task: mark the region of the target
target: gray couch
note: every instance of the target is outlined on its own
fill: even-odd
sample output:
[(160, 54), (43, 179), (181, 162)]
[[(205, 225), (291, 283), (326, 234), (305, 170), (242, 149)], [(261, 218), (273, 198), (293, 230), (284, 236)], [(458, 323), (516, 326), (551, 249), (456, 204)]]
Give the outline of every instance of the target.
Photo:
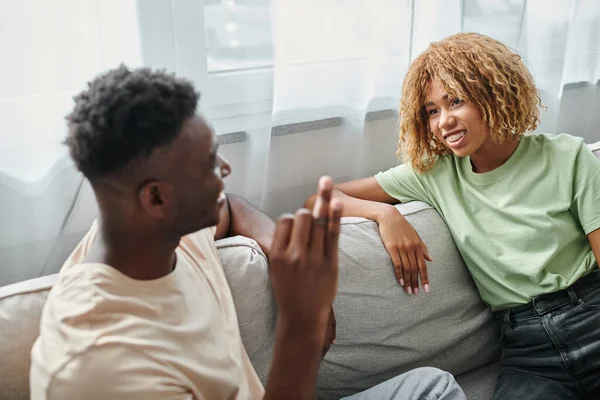
[[(434, 261), (428, 264), (432, 293), (409, 296), (402, 291), (395, 280), (390, 260), (379, 238), (377, 226), (373, 221), (360, 218), (344, 218), (340, 242), (340, 275), (338, 295), (334, 306), (338, 324), (336, 343), (322, 362), (318, 387), (319, 398), (333, 399), (362, 390), (413, 368), (421, 366), (435, 366), (453, 373), (471, 400), (489, 400), (499, 372), (499, 331), (490, 311), (481, 301), (457, 249), (444, 222), (434, 209), (424, 203), (414, 202), (397, 206), (426, 242)], [(263, 253), (253, 240), (242, 237), (235, 237), (216, 242), (233, 294), (244, 344), (258, 374), (264, 382), (268, 373), (273, 343), (276, 311), (268, 277), (268, 267)], [(42, 306), (57, 275), (50, 275), (0, 287), (0, 400), (28, 399), (29, 352), (37, 334)], [(82, 232), (69, 236), (68, 243), (76, 243)], [(600, 142), (593, 147), (600, 159)], [(86, 215), (85, 222), (94, 217)], [(64, 250), (72, 248), (64, 244)]]

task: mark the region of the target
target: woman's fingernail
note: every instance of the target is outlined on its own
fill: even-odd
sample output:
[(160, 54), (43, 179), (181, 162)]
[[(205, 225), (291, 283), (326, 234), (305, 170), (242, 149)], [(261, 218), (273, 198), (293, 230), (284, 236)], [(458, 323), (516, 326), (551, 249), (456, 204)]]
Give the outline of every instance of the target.
[(429, 293), (430, 289), (429, 284), (425, 284), (424, 287), (424, 291), (427, 293)]
[(401, 286), (404, 286), (404, 281), (405, 280), (401, 279), (400, 278), (399, 283)]
[(414, 288), (414, 294), (415, 296), (418, 295), (418, 291), (419, 292), (418, 288)]
[(412, 288), (410, 287), (408, 287), (407, 291), (409, 295), (412, 295)]

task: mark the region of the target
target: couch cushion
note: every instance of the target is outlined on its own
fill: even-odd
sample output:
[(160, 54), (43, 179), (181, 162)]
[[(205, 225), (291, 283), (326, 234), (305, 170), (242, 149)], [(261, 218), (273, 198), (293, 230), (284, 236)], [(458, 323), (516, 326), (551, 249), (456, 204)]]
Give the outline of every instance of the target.
[[(222, 259), (225, 274), (232, 293), (243, 343), (250, 359), (259, 377), (264, 384), (270, 368), (275, 336), (276, 315), (277, 311), (269, 278), (268, 263), (266, 257), (256, 242), (246, 237), (239, 236), (218, 241), (218, 246)], [(240, 247), (244, 247), (245, 251), (240, 251)]]
[(588, 145), (589, 147), (599, 160), (600, 160), (600, 141)]
[[(443, 220), (433, 208), (420, 201), (397, 206), (426, 243), (434, 261), (428, 264), (431, 292), (409, 297), (401, 288), (395, 278), (391, 261), (381, 241), (376, 222), (360, 218), (344, 218), (340, 237), (340, 267), (339, 290), (334, 307), (337, 318), (337, 340), (321, 364), (321, 372), (318, 386), (320, 398), (331, 399), (364, 390), (413, 368), (421, 366), (433, 366), (460, 375), (497, 360), (499, 355), (499, 331), (490, 311), (482, 301)], [(494, 386), (488, 384), (490, 393)]]
[[(338, 324), (336, 343), (322, 362), (319, 385), (319, 398), (332, 399), (360, 391), (418, 366), (435, 366), (452, 372), (464, 385), (469, 398), (490, 399), (498, 374), (498, 330), (489, 310), (482, 302), (443, 221), (434, 209), (425, 203), (414, 202), (397, 206), (427, 243), (434, 261), (428, 265), (432, 289), (430, 294), (421, 293), (417, 298), (406, 295), (395, 280), (391, 263), (378, 234), (377, 223), (361, 218), (343, 218), (340, 242), (340, 275), (338, 295), (334, 306)], [(232, 262), (224, 263), (225, 273), (232, 291), (243, 341), (259, 377), (265, 384), (269, 371), (274, 341), (276, 309), (268, 276), (268, 264), (255, 241), (243, 238), (221, 240), (220, 251)], [(248, 252), (228, 252), (227, 240), (243, 240), (252, 250)]]
[(58, 275), (50, 275), (11, 285), (0, 287), (0, 344), (0, 391), (2, 400), (22, 400), (29, 399), (29, 381), (30, 351), (39, 332), (39, 325), (42, 309), (49, 291)]
[(455, 377), (456, 380), (466, 394), (468, 399), (481, 400), (485, 400), (492, 399), (494, 389), (498, 380), (501, 364), (500, 359), (488, 364)]

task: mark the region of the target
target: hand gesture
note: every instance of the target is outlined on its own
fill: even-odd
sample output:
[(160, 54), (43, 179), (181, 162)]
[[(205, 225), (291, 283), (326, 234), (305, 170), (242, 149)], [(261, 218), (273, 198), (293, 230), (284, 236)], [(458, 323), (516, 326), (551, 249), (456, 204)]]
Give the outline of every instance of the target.
[(315, 333), (321, 336), (327, 348), (335, 334), (333, 327), (335, 322), (332, 307), (337, 288), (338, 272), (338, 240), (340, 231), (341, 203), (331, 200), (333, 184), (330, 177), (322, 177), (319, 182), (319, 191), (317, 200), (312, 214), (307, 209), (300, 209), (293, 215), (283, 215), (277, 222), (271, 252), (270, 270), (272, 283), (279, 314), (279, 322), (300, 332)]

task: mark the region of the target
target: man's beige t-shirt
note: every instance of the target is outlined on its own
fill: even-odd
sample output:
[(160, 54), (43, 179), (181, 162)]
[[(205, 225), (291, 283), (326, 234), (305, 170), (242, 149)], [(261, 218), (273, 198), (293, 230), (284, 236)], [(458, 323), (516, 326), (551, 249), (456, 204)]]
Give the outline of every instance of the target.
[(105, 264), (79, 264), (89, 250), (98, 231), (96, 222), (64, 265), (44, 307), (40, 328), (40, 335), (33, 347), (30, 381), (31, 400), (97, 399), (126, 400), (258, 399), (263, 397), (264, 391), (242, 344), (233, 301), (213, 239), (214, 229), (208, 228), (183, 238), (176, 250), (177, 262), (173, 272), (162, 278), (150, 281), (134, 280)]

